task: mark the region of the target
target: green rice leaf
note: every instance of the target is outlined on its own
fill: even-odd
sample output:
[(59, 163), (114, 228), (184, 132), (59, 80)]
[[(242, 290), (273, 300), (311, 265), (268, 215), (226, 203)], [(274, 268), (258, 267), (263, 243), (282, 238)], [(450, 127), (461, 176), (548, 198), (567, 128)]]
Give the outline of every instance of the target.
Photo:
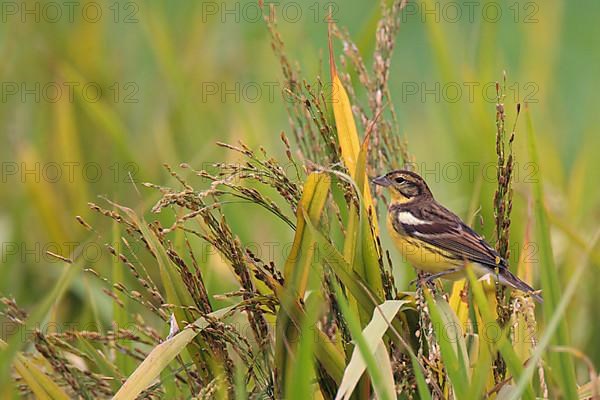
[[(495, 343), (495, 347), (499, 350), (506, 363), (508, 371), (514, 378), (520, 377), (523, 372), (523, 367), (520, 358), (516, 353), (508, 337), (507, 329), (501, 329), (498, 325), (493, 312), (488, 302), (481, 283), (476, 278), (470, 267), (467, 267), (467, 275), (469, 279), (473, 293), (474, 298), (482, 318), (483, 325), (488, 331), (491, 326), (497, 329), (500, 333), (499, 337)], [(529, 381), (527, 381), (524, 388), (523, 399), (533, 400), (535, 397)]]
[[(517, 381), (516, 389), (511, 392), (509, 400), (517, 400), (525, 390), (537, 367), (539, 362), (548, 346), (550, 346), (557, 331), (561, 324), (568, 305), (578, 288), (582, 277), (585, 270), (589, 264), (589, 253), (586, 253), (586, 259), (579, 263), (556, 308), (555, 311), (547, 325), (545, 330), (533, 352), (527, 366)], [(600, 236), (600, 231), (595, 234), (591, 247), (593, 247)], [(580, 398), (578, 394), (575, 398)]]
[[(298, 316), (299, 321), (292, 320), (289, 314), (290, 307), (296, 303), (299, 298), (303, 298), (307, 287), (311, 270), (315, 260), (315, 243), (312, 233), (305, 228), (307, 222), (318, 224), (321, 218), (330, 187), (330, 179), (327, 174), (319, 173), (312, 173), (308, 177), (303, 189), (302, 197), (298, 206), (296, 230), (291, 250), (284, 267), (285, 286), (279, 295), (281, 307), (277, 316), (275, 357), (281, 389), (286, 387), (286, 381), (291, 380), (295, 370), (296, 357), (300, 356), (296, 350), (298, 343), (297, 336), (301, 335), (301, 324), (305, 323), (306, 314), (302, 313)], [(304, 346), (309, 346), (305, 342)]]
[[(543, 312), (545, 321), (550, 321), (555, 313), (561, 298), (562, 290), (554, 259), (550, 235), (550, 229), (544, 204), (542, 173), (539, 173), (539, 178), (533, 185), (534, 210), (536, 219), (536, 235), (539, 248), (541, 284), (544, 299)], [(560, 384), (561, 390), (566, 398), (573, 399), (577, 398), (577, 387), (573, 362), (568, 354), (555, 352), (548, 355), (548, 364), (555, 372)], [(540, 162), (536, 142), (536, 137), (528, 107), (526, 107), (526, 117), (530, 158), (532, 163), (540, 167)], [(556, 346), (564, 346), (569, 344), (567, 319), (562, 318), (555, 334), (552, 339), (552, 344)]]

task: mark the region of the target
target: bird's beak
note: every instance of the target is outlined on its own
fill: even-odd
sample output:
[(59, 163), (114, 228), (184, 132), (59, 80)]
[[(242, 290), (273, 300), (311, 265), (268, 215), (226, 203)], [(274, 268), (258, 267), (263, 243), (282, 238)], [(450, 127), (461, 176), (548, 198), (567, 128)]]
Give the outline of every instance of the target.
[(373, 179), (372, 180), (373, 183), (380, 186), (386, 187), (390, 186), (392, 182), (390, 180), (386, 175), (382, 175)]

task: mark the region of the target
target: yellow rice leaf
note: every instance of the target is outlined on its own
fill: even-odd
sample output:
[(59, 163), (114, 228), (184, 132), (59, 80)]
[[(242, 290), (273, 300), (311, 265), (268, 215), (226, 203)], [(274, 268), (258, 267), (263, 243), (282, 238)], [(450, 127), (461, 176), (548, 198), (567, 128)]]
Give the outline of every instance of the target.
[(338, 137), (344, 163), (352, 175), (354, 175), (360, 147), (357, 130), (353, 116), (350, 102), (347, 94), (340, 80), (334, 67), (332, 71), (332, 102)]
[(462, 279), (454, 282), (452, 288), (450, 297), (449, 302), (451, 308), (455, 313), (459, 321), (464, 332), (466, 332), (469, 315), (469, 309), (468, 304), (463, 301), (461, 295), (466, 286), (466, 280)]
[[(365, 205), (368, 210), (374, 210), (373, 203), (366, 173), (366, 168), (361, 172), (356, 170), (358, 160), (361, 147), (355, 123), (349, 98), (338, 75), (334, 60), (332, 43), (330, 32), (329, 41), (330, 70), (332, 82), (332, 93), (331, 98), (339, 144), (341, 149), (343, 161), (353, 179), (357, 180), (356, 174), (361, 173), (365, 175), (362, 177), (365, 181), (363, 193)], [(375, 233), (379, 236), (379, 230), (376, 218), (373, 218), (373, 225)], [(364, 145), (369, 145), (366, 139)]]

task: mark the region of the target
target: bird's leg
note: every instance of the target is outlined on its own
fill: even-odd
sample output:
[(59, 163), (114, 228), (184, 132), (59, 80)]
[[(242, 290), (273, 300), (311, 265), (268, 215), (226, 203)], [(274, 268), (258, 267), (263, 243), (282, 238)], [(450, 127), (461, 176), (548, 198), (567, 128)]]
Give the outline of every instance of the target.
[(431, 285), (430, 274), (426, 272), (421, 270), (417, 270), (417, 277), (410, 282), (409, 281), (409, 286), (414, 284), (417, 288), (421, 287), (422, 286), (427, 286)]
[(427, 276), (424, 280), (427, 284), (428, 283), (436, 279), (453, 273), (458, 272), (462, 269), (462, 267), (460, 268), (454, 268)]

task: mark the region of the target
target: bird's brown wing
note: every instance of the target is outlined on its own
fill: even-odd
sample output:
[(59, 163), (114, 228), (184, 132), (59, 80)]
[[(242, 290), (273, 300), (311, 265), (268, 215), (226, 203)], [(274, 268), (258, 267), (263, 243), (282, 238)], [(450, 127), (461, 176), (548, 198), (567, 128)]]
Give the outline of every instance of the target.
[(464, 223), (459, 217), (435, 202), (428, 202), (417, 207), (405, 208), (404, 212), (409, 211), (418, 219), (422, 221), (429, 221), (429, 223), (407, 224), (401, 224), (403, 231), (407, 234), (446, 251), (451, 257), (459, 261), (476, 262), (493, 268), (497, 267), (504, 268), (506, 263), (498, 254), (483, 238)]

